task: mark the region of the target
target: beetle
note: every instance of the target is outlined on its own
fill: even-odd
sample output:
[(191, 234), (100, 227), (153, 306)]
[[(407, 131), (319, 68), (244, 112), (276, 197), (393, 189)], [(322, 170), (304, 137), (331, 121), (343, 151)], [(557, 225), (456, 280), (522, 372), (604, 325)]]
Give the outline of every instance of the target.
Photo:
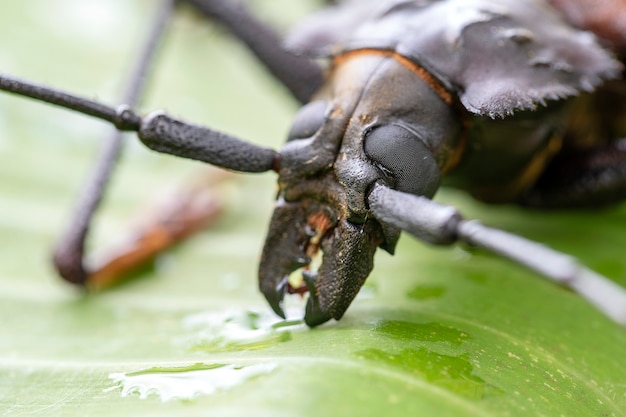
[[(151, 149), (241, 172), (278, 172), (278, 193), (259, 267), (259, 287), (274, 311), (284, 317), (282, 302), (287, 292), (309, 292), (304, 320), (311, 327), (342, 317), (371, 271), (377, 247), (393, 253), (402, 230), (433, 244), (467, 243), (506, 256), (578, 292), (611, 318), (626, 325), (626, 292), (611, 281), (587, 269), (569, 257), (525, 239), (463, 219), (456, 209), (431, 201), (438, 188), (445, 184), (464, 189), (480, 200), (492, 203), (512, 203), (539, 208), (602, 206), (623, 200), (626, 192), (624, 141), (626, 104), (621, 56), (626, 50), (626, 43), (617, 30), (600, 39), (564, 19), (574, 17), (575, 2), (464, 0), (400, 0), (344, 3), (318, 13), (299, 26), (288, 39), (288, 51), (282, 48), (276, 35), (237, 3), (212, 0), (186, 0), (223, 24), (245, 43), (304, 106), (296, 116), (283, 148), (277, 151), (158, 112), (142, 116), (133, 111), (140, 87), (133, 81), (122, 106), (114, 107), (4, 75), (0, 77), (0, 89), (65, 107), (108, 121), (120, 131), (137, 131), (140, 140)], [(81, 213), (54, 254), (59, 273), (70, 282), (87, 285), (90, 277), (83, 264), (82, 244), (93, 207), (97, 205), (102, 189), (86, 192)], [(159, 16), (134, 79), (142, 79), (154, 43), (173, 4), (166, 0)], [(105, 152), (101, 178), (107, 177), (117, 150)], [(292, 288), (288, 276), (300, 269), (304, 280), (302, 287)], [(312, 58), (325, 58), (330, 62), (325, 72)], [(617, 28), (624, 22), (618, 13), (610, 24)], [(320, 267), (312, 267), (312, 259), (322, 253)], [(593, 28), (589, 22), (576, 22), (584, 27)]]

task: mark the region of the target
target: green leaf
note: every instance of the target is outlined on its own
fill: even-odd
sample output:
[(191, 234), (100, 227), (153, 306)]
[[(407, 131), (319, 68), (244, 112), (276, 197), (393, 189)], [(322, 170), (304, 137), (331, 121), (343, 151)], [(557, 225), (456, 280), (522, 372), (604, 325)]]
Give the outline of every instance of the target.
[[(290, 321), (282, 322), (274, 316), (257, 290), (256, 269), (275, 190), (273, 175), (243, 176), (215, 190), (229, 205), (219, 222), (163, 256), (138, 279), (101, 294), (85, 295), (56, 278), (48, 262), (50, 248), (63, 225), (102, 137), (103, 124), (75, 114), (0, 94), (0, 317), (0, 408), (7, 415), (212, 415), (325, 416), (332, 415), (541, 416), (626, 416), (626, 330), (609, 321), (580, 298), (502, 259), (461, 248), (432, 248), (404, 236), (394, 257), (379, 252), (372, 276), (343, 319), (311, 330), (300, 322), (304, 302), (296, 297), (289, 299)], [(97, 6), (74, 0), (53, 3), (35, 0), (9, 3), (0, 17), (0, 67), (4, 71), (114, 102), (124, 69), (150, 12), (152, 2), (109, 1)], [(280, 146), (296, 106), (246, 52), (214, 25), (205, 23), (187, 11), (175, 21), (159, 62), (144, 109), (160, 108), (270, 146)], [(458, 206), (465, 214), (571, 253), (593, 268), (626, 286), (624, 206), (596, 213), (527, 212), (511, 207), (485, 207), (457, 192), (444, 189), (437, 199)], [(129, 145), (90, 242), (93, 249), (102, 249), (124, 233), (128, 219), (157, 192), (205, 172), (203, 165), (150, 153), (129, 137)], [(270, 4), (280, 12), (290, 9), (280, 26), (305, 12), (303, 3), (287, 1)], [(270, 20), (282, 14), (263, 10)]]

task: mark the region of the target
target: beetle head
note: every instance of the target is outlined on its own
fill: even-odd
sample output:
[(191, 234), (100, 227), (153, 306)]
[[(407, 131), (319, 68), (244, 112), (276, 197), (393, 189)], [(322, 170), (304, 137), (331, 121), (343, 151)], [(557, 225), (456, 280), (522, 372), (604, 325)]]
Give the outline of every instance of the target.
[[(331, 94), (320, 94), (321, 99), (304, 106), (295, 119), (286, 144), (280, 152), (279, 191), (259, 269), (260, 288), (276, 313), (284, 317), (281, 304), (286, 292), (306, 290), (310, 292), (304, 321), (312, 327), (333, 318), (340, 319), (372, 270), (374, 253), (379, 246), (392, 253), (400, 234), (398, 229), (376, 219), (367, 207), (367, 195), (372, 185), (379, 181), (401, 191), (431, 197), (440, 184), (440, 162), (433, 155), (447, 153), (440, 144), (455, 136), (457, 124), (453, 112), (431, 89), (393, 61), (379, 57), (370, 57), (354, 66), (345, 66), (330, 79)], [(290, 274), (297, 270), (302, 270), (303, 285), (290, 284)], [(386, 70), (395, 74), (393, 85), (374, 75)], [(365, 78), (368, 86), (354, 87)], [(314, 260), (321, 253), (321, 263)], [(408, 85), (402, 84), (406, 76)], [(368, 94), (359, 94), (365, 89)]]

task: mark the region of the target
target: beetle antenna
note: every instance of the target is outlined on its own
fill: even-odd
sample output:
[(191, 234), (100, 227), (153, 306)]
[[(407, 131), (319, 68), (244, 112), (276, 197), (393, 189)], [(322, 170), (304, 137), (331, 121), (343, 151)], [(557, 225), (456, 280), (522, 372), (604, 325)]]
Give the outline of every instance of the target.
[(393, 190), (383, 184), (375, 184), (368, 198), (371, 210), (379, 221), (388, 223), (407, 231), (421, 240), (435, 244), (452, 244), (456, 242), (463, 242), (497, 254), (529, 268), (543, 276), (575, 291), (607, 316), (621, 325), (626, 326), (626, 290), (607, 278), (583, 266), (574, 258), (514, 234), (486, 226), (475, 220), (465, 220), (454, 207), (438, 204), (426, 198)]
[(140, 117), (133, 112), (126, 106), (121, 106), (117, 108), (83, 97), (70, 93), (43, 85), (24, 80), (5, 74), (0, 74), (0, 90), (37, 100), (68, 109), (106, 121), (114, 125), (117, 129), (125, 131), (137, 131), (140, 126)]
[(89, 115), (109, 122), (121, 131), (135, 131), (146, 146), (155, 151), (209, 163), (216, 166), (236, 171), (253, 173), (280, 170), (280, 155), (272, 149), (259, 146), (213, 129), (176, 119), (161, 111), (155, 111), (144, 117), (138, 115), (125, 104), (116, 108), (83, 97), (5, 75), (0, 74), (0, 89)]

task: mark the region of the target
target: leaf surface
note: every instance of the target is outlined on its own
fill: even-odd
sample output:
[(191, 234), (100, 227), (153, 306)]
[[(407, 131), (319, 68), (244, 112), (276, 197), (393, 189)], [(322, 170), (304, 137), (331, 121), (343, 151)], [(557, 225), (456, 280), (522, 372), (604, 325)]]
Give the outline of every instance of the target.
[[(304, 303), (296, 297), (289, 300), (290, 321), (282, 322), (275, 318), (257, 290), (256, 269), (275, 190), (272, 174), (236, 178), (215, 191), (229, 206), (218, 223), (165, 254), (128, 284), (99, 294), (84, 294), (57, 279), (48, 263), (50, 248), (64, 223), (102, 136), (103, 125), (81, 116), (0, 94), (0, 317), (0, 408), (7, 415), (216, 415), (304, 415), (571, 416), (626, 415), (626, 331), (603, 317), (580, 298), (504, 260), (462, 248), (431, 248), (404, 236), (394, 257), (379, 252), (374, 273), (343, 320), (309, 330), (299, 320)], [(279, 147), (296, 106), (240, 46), (212, 24), (204, 24), (187, 12), (176, 19), (163, 50), (144, 109), (160, 108), (263, 144)], [(0, 66), (6, 71), (115, 103), (121, 74), (150, 11), (150, 2), (106, 1), (96, 13), (76, 0), (12, 2), (0, 18)], [(545, 243), (581, 258), (586, 264), (626, 285), (624, 208), (582, 213), (531, 213), (508, 207), (485, 207), (454, 191), (444, 190), (437, 199), (459, 206), (466, 215)], [(122, 236), (133, 213), (159, 192), (189, 178), (206, 175), (203, 165), (150, 153), (129, 137), (130, 142), (89, 244), (99, 250)], [(284, 4), (295, 15), (305, 12), (288, 1)]]

